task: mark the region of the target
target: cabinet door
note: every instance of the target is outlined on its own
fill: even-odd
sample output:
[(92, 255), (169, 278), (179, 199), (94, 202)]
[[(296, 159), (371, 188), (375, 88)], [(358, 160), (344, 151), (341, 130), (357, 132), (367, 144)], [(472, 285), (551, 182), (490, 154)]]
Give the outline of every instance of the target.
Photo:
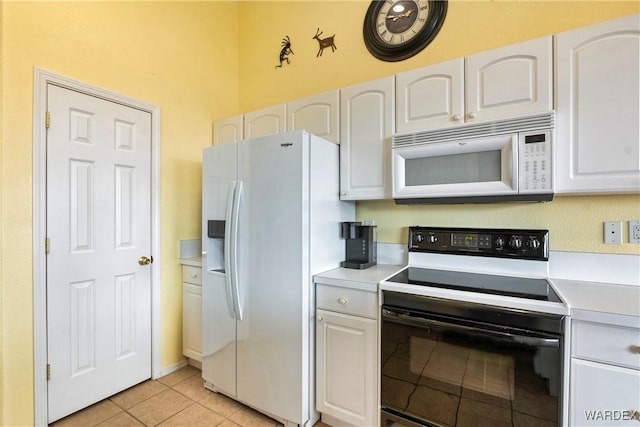
[(213, 128), (213, 144), (218, 145), (226, 143), (235, 142), (243, 139), (243, 115), (238, 115), (225, 119), (214, 121)]
[(183, 283), (183, 354), (187, 357), (202, 362), (201, 347), (201, 329), (202, 307), (202, 286)]
[(460, 58), (454, 60), (396, 74), (396, 133), (405, 133), (450, 126), (464, 123), (464, 59)]
[(466, 97), (467, 121), (484, 121), (551, 111), (552, 107), (552, 36), (543, 37), (472, 55), (466, 58)]
[(555, 143), (555, 189), (557, 193), (593, 193), (640, 192), (640, 112), (639, 108), (640, 14), (558, 34), (556, 38), (556, 65), (557, 119)]
[(638, 421), (631, 418), (631, 411), (640, 411), (640, 371), (609, 365), (591, 362), (573, 358), (571, 363), (570, 410), (570, 425), (575, 426), (638, 426)]
[(377, 351), (377, 321), (370, 319), (321, 310), (316, 310), (316, 403), (318, 411), (350, 424), (358, 426), (372, 426), (377, 425), (378, 406), (377, 401), (378, 392)]
[(244, 115), (244, 139), (276, 134), (286, 131), (286, 104), (281, 104), (276, 106), (268, 107), (263, 109), (250, 112)]
[(393, 126), (395, 97), (394, 96), (394, 76), (340, 90), (340, 113), (341, 144), (340, 151), (340, 186), (341, 200), (391, 199), (391, 137), (394, 131)]
[(332, 142), (339, 143), (339, 91), (335, 90), (287, 103), (287, 126), (289, 131), (302, 129), (306, 130), (310, 133)]

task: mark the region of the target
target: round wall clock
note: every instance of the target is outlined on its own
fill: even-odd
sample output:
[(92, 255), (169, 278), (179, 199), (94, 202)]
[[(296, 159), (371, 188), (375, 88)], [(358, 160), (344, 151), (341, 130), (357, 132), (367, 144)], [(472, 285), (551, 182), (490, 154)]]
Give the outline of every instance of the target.
[(447, 0), (385, 0), (383, 1), (372, 1), (365, 15), (363, 34), (366, 47), (372, 55), (381, 60), (390, 62), (404, 60), (413, 56), (422, 50), (435, 38), (443, 24), (447, 9)]

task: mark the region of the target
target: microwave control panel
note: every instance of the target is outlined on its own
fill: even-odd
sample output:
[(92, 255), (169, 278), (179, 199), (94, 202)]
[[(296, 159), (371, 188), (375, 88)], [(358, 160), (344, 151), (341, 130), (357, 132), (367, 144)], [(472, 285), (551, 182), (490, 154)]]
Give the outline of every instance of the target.
[(523, 132), (519, 134), (518, 148), (519, 152), (519, 193), (547, 193), (552, 191), (552, 130), (546, 130), (540, 131)]

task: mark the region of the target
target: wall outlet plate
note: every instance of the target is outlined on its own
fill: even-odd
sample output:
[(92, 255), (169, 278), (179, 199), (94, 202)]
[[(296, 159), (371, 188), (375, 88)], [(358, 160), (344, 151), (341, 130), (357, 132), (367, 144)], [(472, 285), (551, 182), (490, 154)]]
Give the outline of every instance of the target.
[(629, 243), (640, 243), (640, 220), (635, 220), (633, 221), (629, 221), (628, 223), (629, 231), (628, 229), (629, 235)]
[(604, 244), (622, 244), (622, 222), (604, 222)]

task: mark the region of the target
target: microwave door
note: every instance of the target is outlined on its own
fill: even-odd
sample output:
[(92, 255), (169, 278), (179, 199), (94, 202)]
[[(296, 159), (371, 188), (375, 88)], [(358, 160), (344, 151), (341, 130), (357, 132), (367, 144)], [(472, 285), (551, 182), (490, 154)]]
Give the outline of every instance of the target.
[(499, 195), (513, 195), (518, 193), (518, 160), (518, 134), (508, 134), (476, 139), (458, 140), (449, 142), (431, 143), (393, 148), (393, 198), (424, 198)]

